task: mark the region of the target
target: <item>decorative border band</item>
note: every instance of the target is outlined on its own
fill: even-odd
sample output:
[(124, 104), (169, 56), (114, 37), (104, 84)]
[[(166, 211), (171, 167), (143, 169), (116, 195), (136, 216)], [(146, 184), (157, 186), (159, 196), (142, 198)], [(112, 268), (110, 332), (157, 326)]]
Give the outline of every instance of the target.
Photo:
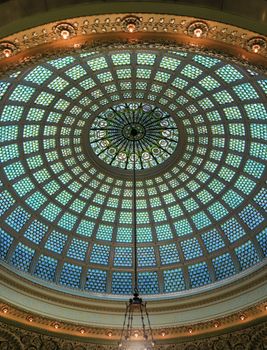
[(0, 74), (19, 68), (24, 65), (33, 64), (43, 59), (78, 51), (82, 51), (94, 47), (107, 47), (116, 43), (118, 48), (119, 43), (134, 45), (157, 42), (164, 46), (180, 46), (186, 50), (207, 51), (215, 55), (227, 56), (241, 64), (257, 66), (262, 70), (267, 70), (267, 38), (245, 29), (213, 21), (198, 19), (190, 17), (154, 14), (130, 13), (128, 14), (112, 14), (74, 18), (63, 21), (50, 23), (23, 31), (4, 38), (0, 42)]

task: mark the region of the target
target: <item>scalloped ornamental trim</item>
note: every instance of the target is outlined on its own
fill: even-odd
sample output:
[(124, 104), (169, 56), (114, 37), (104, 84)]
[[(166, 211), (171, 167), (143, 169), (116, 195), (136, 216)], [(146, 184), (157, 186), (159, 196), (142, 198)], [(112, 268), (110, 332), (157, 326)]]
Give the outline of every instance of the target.
[[(234, 330), (223, 334), (212, 334), (212, 336), (207, 338), (203, 337), (197, 340), (192, 336), (181, 339), (172, 343), (168, 342), (159, 342), (155, 347), (156, 350), (172, 350), (223, 349), (236, 349), (240, 349), (240, 347), (251, 350), (262, 349), (264, 344), (266, 343), (267, 327), (267, 322), (260, 322), (262, 323), (238, 330)], [(4, 323), (0, 326), (3, 336), (4, 341), (11, 339), (7, 334), (5, 337), (5, 332), (11, 333), (17, 340), (23, 344), (23, 349), (42, 349), (83, 350), (90, 350), (94, 349), (101, 350), (117, 350), (117, 344), (109, 338), (108, 341), (94, 343), (91, 339), (79, 337), (81, 338), (72, 337), (71, 339), (66, 339), (56, 334), (44, 334), (37, 332), (32, 329), (28, 329), (21, 328), (17, 325), (5, 324)], [(12, 347), (13, 350), (22, 349), (20, 346)], [(12, 343), (8, 345), (16, 345)]]
[[(134, 13), (141, 22), (135, 32), (126, 32), (124, 20), (133, 14), (112, 14), (74, 18), (63, 21), (50, 23), (23, 31), (4, 38), (0, 42), (0, 74), (45, 60), (70, 53), (93, 49), (103, 50), (113, 48), (119, 49), (128, 45), (132, 47), (149, 46), (167, 48), (175, 47), (186, 51), (207, 52), (211, 55), (230, 60), (246, 66), (252, 64), (254, 69), (258, 67), (262, 71), (266, 71), (267, 63), (267, 45), (263, 45), (257, 53), (252, 52), (251, 40), (260, 39), (262, 43), (267, 43), (267, 37), (260, 36), (256, 33), (234, 26), (212, 21), (205, 21), (191, 17), (153, 14)], [(207, 28), (205, 35), (198, 37), (191, 34), (191, 27), (198, 23), (204, 23)], [(4, 53), (5, 43), (13, 50), (7, 57)], [(63, 34), (59, 30), (62, 26), (66, 27)], [(64, 35), (69, 31), (69, 35)]]
[[(265, 302), (259, 303), (251, 307), (224, 317), (204, 322), (188, 325), (176, 327), (169, 327), (153, 328), (153, 332), (154, 338), (162, 343), (167, 343), (172, 339), (188, 337), (191, 333), (195, 338), (203, 337), (203, 335), (212, 335), (218, 333), (226, 333), (230, 329), (232, 330), (241, 326), (246, 327), (252, 324), (258, 323), (267, 320), (267, 299)], [(120, 329), (116, 328), (93, 327), (89, 325), (87, 326), (75, 323), (61, 321), (34, 314), (8, 304), (0, 302), (0, 317), (5, 321), (13, 321), (17, 323), (25, 325), (27, 327), (32, 327), (53, 333), (62, 334), (69, 338), (73, 336), (87, 338), (102, 340), (109, 340), (111, 343), (119, 340), (121, 331)], [(141, 331), (141, 329), (136, 329), (136, 331)]]
[[(166, 341), (173, 339), (191, 336), (198, 337), (203, 336), (203, 334), (213, 334), (219, 332), (227, 332), (228, 329), (259, 322), (267, 318), (267, 299), (259, 302), (247, 308), (243, 308), (225, 316), (221, 317), (217, 317), (206, 321), (188, 324), (181, 326), (159, 326), (153, 328), (153, 333), (157, 340)], [(118, 341), (120, 334), (120, 328), (103, 326), (99, 327), (85, 324), (68, 322), (53, 318), (30, 312), (17, 306), (6, 303), (3, 299), (0, 303), (0, 318), (37, 328), (50, 332), (55, 332), (69, 336), (83, 337), (103, 340), (108, 339), (111, 341)], [(97, 309), (102, 315), (106, 313), (114, 314), (115, 312), (123, 314), (122, 305), (125, 303), (108, 302), (101, 299), (101, 307), (99, 302), (94, 303), (93, 299), (87, 304), (78, 298), (71, 306), (85, 309), (89, 312)], [(166, 307), (166, 305), (159, 306), (149, 303), (150, 309), (150, 315), (155, 313), (159, 315), (166, 310), (177, 310), (177, 314), (187, 306), (196, 307), (204, 303), (200, 300), (196, 301), (188, 301), (183, 305), (177, 305), (173, 303)], [(14, 280), (14, 284), (8, 283), (14, 288), (18, 288), (28, 294), (33, 295), (38, 298), (46, 295), (49, 300), (56, 302), (58, 301), (42, 287), (44, 294), (37, 294), (35, 290), (27, 283), (28, 288), (21, 288), (21, 284), (16, 284)], [(231, 290), (222, 295), (212, 295), (211, 298), (205, 298), (215, 306), (217, 300), (227, 300), (236, 290)], [(266, 280), (266, 274), (264, 268), (262, 277), (250, 278), (246, 281), (251, 289)], [(239, 290), (240, 293), (245, 290), (247, 286), (241, 283)], [(64, 302), (64, 294), (60, 299)], [(111, 331), (112, 337), (107, 334)], [(244, 314), (244, 319), (239, 318)], [(193, 333), (188, 333), (190, 328)], [(58, 328), (54, 328), (57, 322)], [(85, 332), (81, 335), (81, 329)], [(164, 337), (162, 334), (163, 330), (165, 333)]]

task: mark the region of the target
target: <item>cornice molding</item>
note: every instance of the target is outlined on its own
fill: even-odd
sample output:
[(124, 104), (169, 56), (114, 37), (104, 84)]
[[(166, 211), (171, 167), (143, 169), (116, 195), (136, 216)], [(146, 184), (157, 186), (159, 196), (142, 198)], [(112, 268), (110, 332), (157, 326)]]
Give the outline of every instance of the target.
[[(79, 332), (83, 328), (87, 336), (96, 339), (106, 339), (110, 330), (113, 338), (118, 340), (126, 301), (95, 298), (87, 294), (83, 296), (76, 296), (44, 287), (27, 280), (5, 268), (0, 271), (2, 302), (0, 307), (2, 311), (0, 315), (10, 321), (49, 331), (55, 331), (62, 334), (70, 334), (74, 336), (85, 336)], [(195, 337), (216, 332), (224, 332), (231, 328), (247, 324), (256, 323), (267, 317), (267, 302), (266, 298), (267, 278), (267, 270), (263, 268), (230, 285), (202, 294), (193, 295), (178, 299), (160, 300), (150, 300), (148, 306), (156, 338), (161, 340), (168, 339), (174, 339), (187, 336), (190, 328)], [(55, 329), (55, 323), (60, 326)], [(161, 336), (164, 329), (165, 335)]]
[[(115, 43), (118, 50), (121, 45), (130, 44), (134, 46), (145, 43), (148, 45), (157, 42), (164, 48), (178, 45), (186, 50), (200, 51), (215, 55), (227, 57), (239, 64), (251, 65), (265, 71), (267, 67), (267, 37), (251, 31), (223, 23), (184, 16), (179, 16), (144, 13), (120, 13), (66, 19), (60, 22), (54, 22), (33, 28), (2, 38), (0, 45), (0, 74), (4, 74), (53, 57), (95, 48), (105, 50)], [(137, 21), (129, 24), (134, 26), (133, 32), (129, 31), (127, 25), (127, 18), (133, 18), (133, 14)], [(194, 31), (198, 29), (201, 33)]]
[[(241, 324), (237, 321), (233, 322), (234, 316), (228, 327), (224, 327), (226, 319), (217, 320), (216, 323), (203, 324), (189, 328), (179, 329), (153, 329), (156, 341), (155, 350), (166, 349), (177, 349), (175, 344), (179, 344), (179, 350), (187, 348), (188, 344), (199, 346), (191, 349), (209, 349), (207, 342), (215, 341), (225, 342), (223, 347), (217, 348), (220, 349), (232, 349), (225, 346), (235, 339), (241, 340), (246, 333), (249, 337), (244, 343), (242, 349), (256, 350), (266, 340), (267, 332), (266, 326), (267, 320), (266, 316), (259, 319)], [(77, 325), (58, 323), (58, 329), (54, 328), (55, 323), (48, 326), (43, 322), (42, 326), (35, 325), (41, 319), (31, 316), (31, 323), (27, 317), (27, 322), (22, 322), (17, 318), (4, 318), (0, 316), (0, 342), (6, 341), (10, 344), (14, 344), (14, 350), (23, 349), (29, 349), (22, 346), (26, 344), (25, 340), (28, 339), (27, 344), (32, 345), (29, 341), (31, 337), (35, 339), (39, 337), (56, 341), (65, 346), (67, 340), (73, 342), (73, 344), (88, 345), (91, 350), (95, 345), (98, 350), (101, 346), (104, 349), (116, 349), (120, 331), (113, 329), (100, 329), (89, 327), (82, 328)], [(258, 312), (263, 306), (259, 305), (247, 311), (247, 315), (251, 315), (257, 308)], [(7, 313), (13, 313), (15, 309), (9, 308)], [(137, 340), (135, 346), (141, 343)], [(22, 311), (16, 310), (17, 315)], [(61, 348), (66, 350), (66, 346)], [(211, 349), (217, 349), (216, 347), (212, 347)], [(233, 347), (235, 350), (240, 348)], [(40, 349), (38, 347), (33, 350)]]

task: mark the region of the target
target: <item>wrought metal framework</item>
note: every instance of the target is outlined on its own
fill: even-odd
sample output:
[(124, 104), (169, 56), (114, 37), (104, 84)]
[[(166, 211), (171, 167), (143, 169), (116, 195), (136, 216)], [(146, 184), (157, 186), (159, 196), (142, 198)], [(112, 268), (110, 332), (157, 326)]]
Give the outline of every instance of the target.
[[(165, 161), (175, 150), (179, 139), (178, 134), (177, 126), (173, 119), (169, 114), (164, 112), (158, 107), (151, 105), (139, 103), (125, 103), (110, 108), (96, 117), (90, 130), (89, 136), (90, 144), (97, 156), (105, 162), (113, 166), (125, 169), (133, 169), (133, 156), (135, 153), (136, 159), (136, 169), (142, 169), (150, 168)], [(133, 139), (135, 142), (135, 152), (133, 152)], [(132, 135), (133, 127), (136, 132), (135, 136)]]

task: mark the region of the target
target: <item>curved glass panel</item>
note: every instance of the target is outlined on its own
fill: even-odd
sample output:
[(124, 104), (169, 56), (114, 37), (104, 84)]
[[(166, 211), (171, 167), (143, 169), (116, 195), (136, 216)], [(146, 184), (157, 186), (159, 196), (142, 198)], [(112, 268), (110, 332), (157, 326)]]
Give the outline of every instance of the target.
[[(125, 49), (103, 53), (96, 51), (58, 58), (12, 74), (0, 81), (0, 257), (13, 267), (45, 280), (73, 288), (81, 288), (89, 292), (128, 294), (132, 292), (133, 271), (132, 212), (132, 191), (131, 164), (131, 137), (144, 137), (142, 128), (131, 136), (132, 129), (126, 130), (122, 121), (118, 126), (130, 146), (120, 158), (120, 149), (115, 147), (116, 165), (107, 154), (101, 161), (99, 152), (108, 153), (98, 133), (103, 128), (99, 123), (115, 106), (124, 106), (119, 112), (120, 118), (125, 118), (126, 113), (139, 113), (138, 118), (148, 123), (150, 111), (160, 111), (161, 118), (151, 119), (160, 130), (155, 134), (157, 146), (168, 140), (166, 163), (164, 153), (156, 154), (147, 140), (145, 151), (138, 151), (139, 167), (137, 181), (137, 233), (140, 294), (173, 293), (203, 286), (230, 277), (259, 263), (266, 257), (266, 214), (267, 192), (265, 188), (267, 149), (266, 77), (229, 61), (224, 61), (209, 55), (175, 50)], [(165, 117), (172, 129), (171, 136), (163, 133), (161, 121)], [(107, 133), (104, 140), (114, 142)], [(143, 156), (146, 150), (149, 158)]]

